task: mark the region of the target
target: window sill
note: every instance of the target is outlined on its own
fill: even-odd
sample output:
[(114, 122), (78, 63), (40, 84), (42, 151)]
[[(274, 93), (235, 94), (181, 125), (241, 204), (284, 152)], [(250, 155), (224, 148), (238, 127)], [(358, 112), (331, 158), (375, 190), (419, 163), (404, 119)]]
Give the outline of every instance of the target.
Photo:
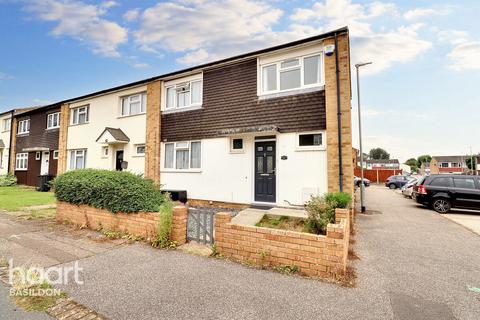
[(50, 128), (46, 128), (46, 130), (50, 131), (53, 130), (58, 130), (61, 128), (59, 127), (54, 127)]
[(146, 156), (142, 154), (143, 155), (133, 155), (130, 157), (135, 158), (143, 158)]
[(327, 148), (323, 146), (315, 147), (299, 147), (297, 146), (295, 150), (296, 152), (311, 151), (325, 151), (326, 149)]
[(162, 169), (161, 172), (166, 173), (200, 173), (203, 171), (200, 169), (191, 169), (185, 170), (167, 169)]
[(28, 171), (28, 169), (15, 169), (15, 171)]
[(26, 133), (17, 133), (17, 136), (28, 136), (29, 134), (29, 132), (24, 132)]
[(230, 150), (229, 153), (232, 154), (244, 154), (245, 152), (245, 150), (243, 149), (241, 150)]
[(124, 118), (128, 118), (137, 116), (146, 115), (146, 112), (143, 112), (141, 113), (129, 115), (122, 115), (116, 117), (119, 119)]
[(68, 125), (72, 127), (73, 126), (79, 126), (89, 124), (89, 122), (85, 122), (85, 123), (71, 124)]
[(179, 108), (169, 109), (164, 109), (162, 110), (162, 114), (167, 114), (183, 112), (197, 110), (202, 109), (202, 105), (196, 105), (192, 106)]
[(314, 92), (321, 91), (325, 89), (325, 85), (321, 85), (314, 87), (302, 88), (279, 92), (261, 94), (258, 96), (259, 100), (264, 100), (283, 97), (308, 93)]

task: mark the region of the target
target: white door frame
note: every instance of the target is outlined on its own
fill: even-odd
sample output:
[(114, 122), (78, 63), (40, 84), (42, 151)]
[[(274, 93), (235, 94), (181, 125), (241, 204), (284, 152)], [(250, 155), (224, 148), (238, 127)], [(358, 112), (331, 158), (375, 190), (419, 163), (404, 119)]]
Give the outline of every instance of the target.
[(42, 151), (40, 173), (40, 175), (48, 175), (49, 171), (50, 153), (49, 151)]

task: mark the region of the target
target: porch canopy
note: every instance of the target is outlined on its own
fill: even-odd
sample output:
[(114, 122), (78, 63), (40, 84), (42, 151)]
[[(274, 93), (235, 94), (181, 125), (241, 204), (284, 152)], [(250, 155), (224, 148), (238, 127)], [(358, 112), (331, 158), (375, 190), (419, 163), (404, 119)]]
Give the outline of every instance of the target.
[(128, 136), (119, 128), (114, 128), (106, 127), (104, 130), (97, 139), (96, 141), (97, 143), (106, 144), (125, 144), (129, 142), (130, 140)]

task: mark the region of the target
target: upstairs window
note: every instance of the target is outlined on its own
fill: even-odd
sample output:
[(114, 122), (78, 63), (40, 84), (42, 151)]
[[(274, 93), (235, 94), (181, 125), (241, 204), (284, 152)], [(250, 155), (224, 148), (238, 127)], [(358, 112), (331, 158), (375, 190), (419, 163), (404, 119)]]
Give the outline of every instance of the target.
[(202, 80), (192, 80), (192, 81), (180, 83), (173, 86), (166, 87), (166, 104), (165, 108), (168, 110), (179, 108), (185, 108), (187, 107), (198, 106), (202, 104)]
[(292, 58), (263, 66), (261, 72), (262, 93), (273, 93), (312, 87), (318, 86), (323, 83), (322, 69), (323, 61), (323, 55), (319, 53), (312, 55)]
[(142, 93), (140, 94), (136, 94), (125, 97), (122, 98), (122, 102), (121, 115), (124, 116), (132, 115), (141, 114), (146, 112), (146, 101), (147, 97), (146, 93)]
[(20, 134), (24, 134), (29, 133), (30, 127), (30, 119), (25, 119), (27, 120), (22, 120), (18, 122), (18, 129), (17, 133)]
[(9, 119), (4, 119), (3, 122), (3, 131), (10, 131), (11, 127), (11, 118), (7, 118)]
[(84, 106), (80, 107), (74, 108), (71, 111), (72, 115), (71, 122), (72, 125), (80, 124), (84, 124), (89, 122), (89, 106)]
[(56, 112), (58, 113), (52, 113), (47, 115), (47, 129), (59, 128), (60, 126), (60, 112)]

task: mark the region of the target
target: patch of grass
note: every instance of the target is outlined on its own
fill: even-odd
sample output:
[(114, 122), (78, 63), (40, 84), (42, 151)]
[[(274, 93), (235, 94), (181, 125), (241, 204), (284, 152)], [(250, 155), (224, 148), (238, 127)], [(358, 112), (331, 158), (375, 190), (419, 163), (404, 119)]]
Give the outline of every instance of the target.
[(285, 274), (294, 274), (298, 273), (299, 270), (297, 266), (284, 265), (280, 265), (273, 268), (273, 269), (278, 272)]
[(142, 241), (143, 239), (143, 237), (134, 235), (124, 232), (112, 230), (102, 230), (103, 235), (109, 239), (113, 239), (111, 240), (118, 239), (125, 239), (131, 241)]
[(26, 218), (29, 219), (34, 219), (32, 220), (41, 219), (51, 219), (55, 217), (56, 213), (56, 209), (54, 208), (50, 209), (44, 209), (32, 210), (30, 211), (30, 215)]
[(41, 311), (45, 312), (50, 308), (55, 305), (58, 299), (67, 297), (65, 293), (54, 289), (49, 283), (45, 282), (43, 284), (39, 285), (32, 286), (25, 290), (19, 289), (18, 291), (14, 291), (15, 294), (11, 297), (14, 303), (19, 307), (26, 311)]
[(17, 211), (24, 207), (42, 205), (47, 205), (55, 203), (55, 198), (53, 192), (37, 192), (34, 188), (21, 186), (12, 186), (8, 187), (0, 187), (0, 209), (8, 211)]
[(284, 216), (280, 216), (278, 217), (274, 216), (264, 215), (262, 219), (255, 225), (258, 227), (262, 227), (278, 229), (295, 231), (302, 232), (306, 232), (304, 219), (294, 217)]

